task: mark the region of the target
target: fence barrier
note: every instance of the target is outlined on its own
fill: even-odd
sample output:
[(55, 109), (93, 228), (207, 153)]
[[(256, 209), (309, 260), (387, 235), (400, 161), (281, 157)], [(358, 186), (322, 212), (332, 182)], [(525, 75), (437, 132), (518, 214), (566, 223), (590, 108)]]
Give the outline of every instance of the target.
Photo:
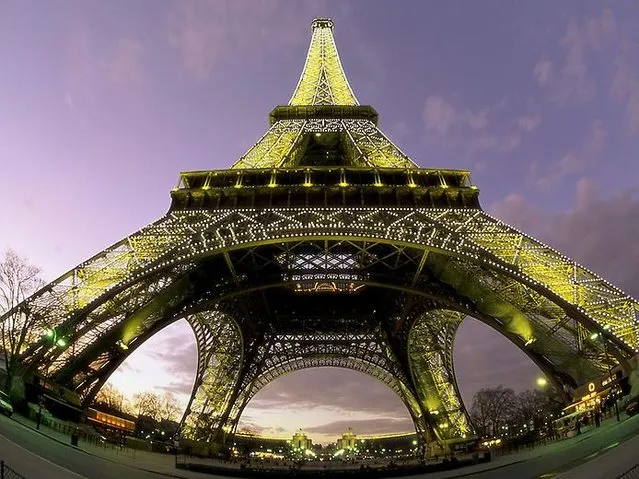
[(639, 479), (639, 464), (637, 464), (630, 469), (616, 478), (617, 479)]
[(0, 461), (0, 479), (25, 479), (25, 477), (19, 474), (8, 466), (6, 465), (4, 461)]

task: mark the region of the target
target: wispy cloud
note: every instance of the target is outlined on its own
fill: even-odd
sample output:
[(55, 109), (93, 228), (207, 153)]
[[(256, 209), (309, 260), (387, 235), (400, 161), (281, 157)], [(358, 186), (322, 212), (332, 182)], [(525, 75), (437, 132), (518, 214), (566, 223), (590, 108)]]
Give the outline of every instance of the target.
[(592, 17), (573, 17), (569, 19), (564, 32), (558, 43), (561, 53), (553, 63), (546, 55), (537, 62), (533, 70), (533, 74), (540, 85), (547, 87), (552, 101), (559, 105), (564, 105), (569, 101), (589, 101), (595, 93), (596, 84), (591, 71), (592, 56), (602, 51), (615, 35), (617, 28), (613, 11), (604, 8), (599, 15)]
[(144, 70), (142, 63), (143, 48), (140, 43), (130, 38), (120, 38), (115, 46), (114, 51), (110, 57), (106, 61), (106, 69), (112, 81), (118, 84), (125, 84), (138, 83), (143, 80)]
[(611, 91), (614, 97), (626, 102), (627, 128), (627, 133), (631, 135), (639, 135), (639, 61), (636, 48), (631, 42), (630, 38), (625, 38), (620, 47), (615, 60), (615, 70), (612, 81)]
[(379, 419), (357, 420), (343, 420), (331, 422), (317, 426), (306, 428), (305, 431), (311, 433), (316, 433), (339, 436), (345, 432), (350, 428), (356, 433), (362, 435), (392, 433), (400, 431), (405, 431), (409, 432), (415, 428), (412, 422), (403, 418), (399, 419), (391, 418), (377, 418)]
[(606, 132), (602, 120), (595, 120), (590, 126), (586, 134), (580, 149), (570, 150), (560, 157), (559, 160), (543, 168), (539, 162), (533, 162), (529, 169), (527, 184), (532, 184), (541, 190), (546, 191), (550, 189), (560, 180), (566, 176), (582, 172), (589, 168), (594, 166), (598, 161), (605, 147), (606, 141)]
[(307, 23), (324, 10), (324, 1), (308, 4), (300, 2), (291, 3), (280, 0), (263, 1), (227, 0), (212, 1), (200, 0), (194, 0), (187, 2), (175, 2), (169, 14), (168, 43), (179, 53), (184, 71), (197, 81), (202, 81), (209, 78), (221, 57), (228, 54), (249, 55), (257, 43), (265, 47), (261, 53), (305, 44), (308, 39), (308, 30), (290, 27), (303, 22)]
[(533, 73), (539, 84), (544, 85), (548, 82), (551, 74), (552, 66), (552, 62), (549, 60), (540, 60), (534, 65)]
[[(268, 385), (259, 393), (251, 403), (253, 408), (260, 409), (267, 409), (285, 407), (292, 403), (308, 409), (326, 406), (329, 397), (330, 407), (336, 410), (364, 412), (378, 414), (406, 414), (406, 408), (395, 394), (386, 386), (362, 374), (336, 368), (321, 368), (313, 371), (313, 380), (308, 382), (303, 374), (284, 376), (277, 381), (277, 387)], [(352, 403), (352, 397), (362, 390), (366, 390), (367, 394), (361, 397), (355, 408)]]
[(537, 129), (541, 122), (541, 116), (522, 116), (517, 119), (517, 123), (519, 128), (527, 132), (531, 132)]
[(431, 96), (426, 99), (424, 107), (424, 120), (426, 131), (434, 131), (441, 135), (447, 135), (457, 120), (457, 113), (452, 105), (442, 98)]

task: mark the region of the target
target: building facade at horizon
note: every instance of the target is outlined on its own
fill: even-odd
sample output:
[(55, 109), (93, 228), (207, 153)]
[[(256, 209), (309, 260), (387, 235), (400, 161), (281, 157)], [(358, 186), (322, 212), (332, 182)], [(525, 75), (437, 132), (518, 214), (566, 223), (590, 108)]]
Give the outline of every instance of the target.
[[(534, 361), (560, 391), (567, 392), (608, 370), (611, 364), (625, 365), (639, 346), (638, 302), (568, 258), (483, 212), (468, 170), (421, 169), (377, 128), (378, 115), (373, 107), (360, 105), (346, 79), (335, 44), (331, 19), (315, 19), (303, 73), (288, 105), (276, 107), (269, 115), (269, 130), (231, 169), (181, 173), (168, 214), (73, 269), (6, 314), (38, 319), (39, 329), (20, 359), (80, 395), (86, 406), (113, 372), (142, 343), (172, 322), (185, 317), (194, 330), (199, 351), (195, 388), (183, 420), (183, 435), (195, 440), (225, 442), (234, 434), (243, 409), (261, 388), (283, 374), (305, 368), (324, 366), (350, 368), (381, 380), (403, 400), (423, 441), (441, 450), (475, 437), (456, 384), (452, 348), (458, 325), (469, 315), (501, 332)], [(64, 340), (64, 347), (54, 347), (46, 333)], [(603, 340), (590, 339), (597, 332)]]

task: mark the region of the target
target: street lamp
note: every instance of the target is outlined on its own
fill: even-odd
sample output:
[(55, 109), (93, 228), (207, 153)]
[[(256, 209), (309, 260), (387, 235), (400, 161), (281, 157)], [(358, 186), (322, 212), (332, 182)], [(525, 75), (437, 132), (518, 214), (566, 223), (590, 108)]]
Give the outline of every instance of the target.
[[(43, 335), (46, 340), (51, 343), (50, 347), (62, 349), (66, 348), (67, 344), (67, 339), (61, 336), (59, 338), (56, 329), (52, 328), (47, 328)], [(38, 410), (36, 424), (36, 429), (40, 430), (40, 426), (42, 417), (42, 406), (43, 400), (42, 396), (43, 394), (41, 391), (38, 406)], [(48, 365), (44, 372), (44, 378), (45, 382), (43, 390), (46, 389), (49, 378), (48, 374)]]
[[(607, 347), (607, 343), (606, 338), (604, 332), (610, 330), (610, 325), (604, 325), (602, 333), (596, 332), (592, 333), (590, 337), (591, 340), (594, 341), (599, 337), (601, 337), (609, 375), (610, 392), (612, 393), (612, 387), (613, 379), (612, 368), (610, 364), (610, 359)], [(614, 405), (616, 416), (617, 421), (620, 422), (620, 415), (616, 397), (614, 399)]]
[(547, 384), (547, 379), (544, 377), (541, 377), (537, 378), (536, 382), (539, 387), (544, 388)]

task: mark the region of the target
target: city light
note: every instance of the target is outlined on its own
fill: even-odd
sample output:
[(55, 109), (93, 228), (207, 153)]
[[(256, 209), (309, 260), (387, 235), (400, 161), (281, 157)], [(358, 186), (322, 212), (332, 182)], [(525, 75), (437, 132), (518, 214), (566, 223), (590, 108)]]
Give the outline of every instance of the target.
[(547, 384), (547, 379), (544, 377), (539, 377), (536, 382), (539, 387), (545, 387)]

